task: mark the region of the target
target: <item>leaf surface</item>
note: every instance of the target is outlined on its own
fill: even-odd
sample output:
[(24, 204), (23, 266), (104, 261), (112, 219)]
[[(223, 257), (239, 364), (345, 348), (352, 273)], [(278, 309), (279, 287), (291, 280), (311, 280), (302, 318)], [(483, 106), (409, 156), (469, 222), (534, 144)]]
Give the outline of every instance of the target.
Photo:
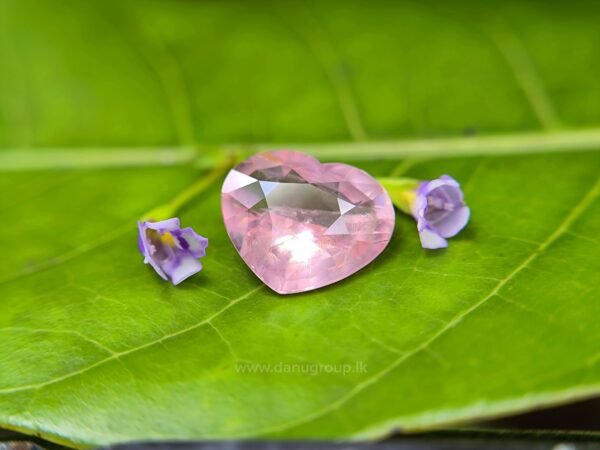
[[(373, 438), (397, 428), (414, 430), (513, 412), (600, 393), (599, 312), (600, 158), (597, 129), (577, 130), (600, 123), (600, 94), (596, 11), (593, 5), (535, 6), (499, 3), (493, 11), (498, 20), (467, 2), (448, 10), (443, 3), (276, 3), (12, 1), (0, 1), (0, 196), (4, 221), (0, 267), (0, 425), (78, 446), (147, 439), (275, 438)], [(422, 251), (413, 220), (399, 215), (394, 238), (382, 256), (358, 274), (334, 286), (305, 294), (281, 297), (262, 286), (236, 254), (222, 226), (218, 182), (182, 210), (181, 220), (211, 239), (204, 271), (176, 288), (163, 282), (143, 263), (137, 250), (135, 221), (147, 211), (170, 200), (205, 173), (192, 162), (211, 160), (224, 142), (262, 147), (264, 142), (293, 142), (320, 156), (351, 162), (378, 176), (405, 175), (426, 179), (448, 173), (462, 182), (473, 215), (471, 225), (442, 252)], [(481, 148), (462, 133), (481, 133)]]

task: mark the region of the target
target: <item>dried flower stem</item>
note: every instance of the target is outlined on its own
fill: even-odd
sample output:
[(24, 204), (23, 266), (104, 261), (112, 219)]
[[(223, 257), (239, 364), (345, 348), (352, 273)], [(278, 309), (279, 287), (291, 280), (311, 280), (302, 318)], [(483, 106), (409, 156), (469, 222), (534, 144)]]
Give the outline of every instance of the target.
[(395, 206), (403, 212), (407, 214), (411, 214), (411, 210), (410, 205), (415, 195), (415, 191), (418, 187), (421, 181), (413, 178), (396, 177), (376, 178), (388, 192)]
[(194, 183), (174, 197), (170, 202), (153, 209), (144, 215), (141, 220), (144, 221), (158, 221), (167, 219), (175, 216), (180, 209), (191, 200), (209, 188), (216, 181), (221, 178), (230, 167), (232, 163), (232, 159), (227, 159), (206, 174)]

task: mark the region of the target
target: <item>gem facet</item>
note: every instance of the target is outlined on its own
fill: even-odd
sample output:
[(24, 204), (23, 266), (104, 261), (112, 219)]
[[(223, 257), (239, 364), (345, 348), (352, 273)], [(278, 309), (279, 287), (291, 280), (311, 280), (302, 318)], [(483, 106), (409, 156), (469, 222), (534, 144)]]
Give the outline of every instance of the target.
[(377, 181), (363, 170), (341, 163), (322, 164), (314, 158), (301, 152), (285, 151), (273, 151), (252, 156), (232, 169), (225, 179), (222, 190), (222, 213), (228, 234), (243, 260), (260, 279), (272, 289), (281, 294), (304, 292), (334, 283), (351, 275), (371, 262), (384, 250), (393, 233), (395, 214), (389, 195)]

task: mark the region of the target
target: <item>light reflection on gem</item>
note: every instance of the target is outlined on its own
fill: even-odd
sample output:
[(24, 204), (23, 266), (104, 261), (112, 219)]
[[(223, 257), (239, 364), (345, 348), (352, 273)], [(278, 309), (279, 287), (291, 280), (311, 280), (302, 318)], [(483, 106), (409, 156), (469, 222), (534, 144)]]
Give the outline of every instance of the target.
[(290, 254), (290, 262), (295, 262), (306, 263), (319, 251), (319, 247), (315, 242), (313, 233), (309, 230), (305, 230), (295, 235), (289, 235), (280, 237), (274, 240), (274, 244), (282, 251)]

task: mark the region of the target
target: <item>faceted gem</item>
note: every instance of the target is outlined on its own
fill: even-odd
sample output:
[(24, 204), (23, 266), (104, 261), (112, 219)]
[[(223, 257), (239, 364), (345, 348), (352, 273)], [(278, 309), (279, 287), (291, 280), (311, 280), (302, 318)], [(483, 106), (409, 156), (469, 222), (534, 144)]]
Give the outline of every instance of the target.
[(233, 168), (226, 177), (222, 190), (222, 211), (225, 225), (230, 238), (243, 260), (258, 277), (273, 290), (281, 294), (304, 292), (334, 283), (351, 275), (371, 262), (384, 250), (393, 233), (395, 217), (393, 206), (387, 193), (377, 181), (363, 170), (341, 163), (322, 164), (314, 158), (301, 152), (285, 151), (274, 151), (254, 155)]

